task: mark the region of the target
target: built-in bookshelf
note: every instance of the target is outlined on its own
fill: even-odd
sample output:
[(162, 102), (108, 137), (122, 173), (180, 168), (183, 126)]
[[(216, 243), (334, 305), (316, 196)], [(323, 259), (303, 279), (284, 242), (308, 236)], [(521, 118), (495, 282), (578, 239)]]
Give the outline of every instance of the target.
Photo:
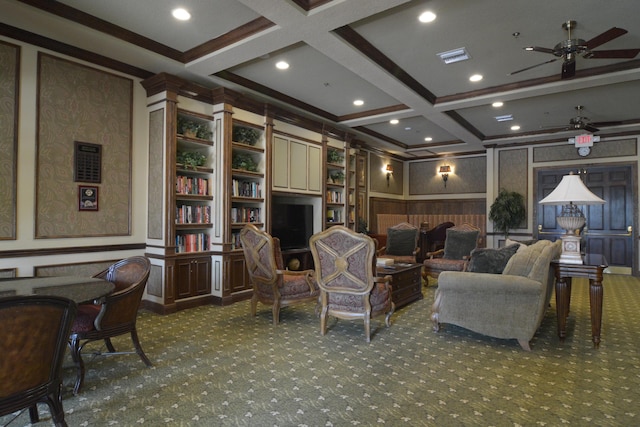
[(327, 176), (327, 181), (325, 187), (325, 203), (326, 209), (325, 224), (325, 228), (335, 225), (345, 225), (348, 221), (348, 213), (345, 208), (348, 197), (345, 187), (347, 177), (345, 173), (345, 152), (343, 148), (332, 146), (327, 146), (327, 160), (326, 164)]
[(234, 120), (232, 132), (231, 199), (231, 210), (229, 218), (231, 226), (231, 250), (237, 250), (241, 249), (239, 234), (241, 230), (247, 223), (251, 223), (261, 228), (264, 226), (265, 186), (265, 145), (263, 129), (252, 124)]
[(354, 149), (349, 150), (347, 166), (347, 208), (347, 218), (348, 227), (354, 230), (358, 229), (356, 221), (357, 217), (356, 203), (357, 199), (357, 177), (356, 173), (357, 163), (357, 155)]
[(213, 158), (213, 122), (211, 118), (198, 113), (178, 109), (176, 125), (175, 208), (175, 253), (206, 252), (210, 250), (211, 230), (213, 224), (212, 205), (214, 197), (212, 192)]

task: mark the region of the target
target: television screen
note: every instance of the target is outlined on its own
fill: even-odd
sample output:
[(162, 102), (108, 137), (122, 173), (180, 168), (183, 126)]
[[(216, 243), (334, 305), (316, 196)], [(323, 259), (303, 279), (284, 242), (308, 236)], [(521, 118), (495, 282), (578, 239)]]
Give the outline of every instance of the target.
[(299, 249), (309, 248), (309, 239), (313, 233), (313, 205), (282, 203), (274, 201), (272, 208), (272, 236), (279, 238), (282, 250)]

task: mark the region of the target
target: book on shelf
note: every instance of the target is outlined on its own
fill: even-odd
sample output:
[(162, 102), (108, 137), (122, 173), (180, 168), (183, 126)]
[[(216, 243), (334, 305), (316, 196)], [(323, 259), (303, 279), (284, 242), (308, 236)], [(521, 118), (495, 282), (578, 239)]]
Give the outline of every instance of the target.
[(242, 181), (234, 179), (232, 182), (232, 196), (239, 197), (262, 198), (262, 190), (260, 182), (250, 181)]
[(206, 205), (181, 205), (176, 207), (176, 224), (211, 224), (211, 207)]
[(191, 233), (187, 234), (182, 234), (176, 235), (176, 253), (198, 252), (209, 251), (210, 247), (209, 235), (204, 233)]
[(261, 208), (255, 207), (231, 207), (231, 223), (252, 223), (261, 222)]
[(209, 180), (204, 178), (186, 176), (178, 175), (176, 178), (176, 194), (193, 195), (210, 195)]

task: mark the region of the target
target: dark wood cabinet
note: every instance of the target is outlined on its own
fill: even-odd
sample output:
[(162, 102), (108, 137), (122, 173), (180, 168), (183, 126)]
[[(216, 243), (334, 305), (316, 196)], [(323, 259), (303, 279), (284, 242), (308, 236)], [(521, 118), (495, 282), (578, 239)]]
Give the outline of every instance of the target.
[(412, 302), (423, 298), (422, 291), (422, 285), (421, 276), (422, 264), (395, 264), (389, 268), (377, 267), (377, 276), (384, 276), (388, 275), (392, 276), (392, 299), (397, 309)]
[(176, 261), (175, 266), (175, 277), (176, 299), (180, 299), (209, 294), (211, 291), (211, 259), (208, 257), (198, 257), (196, 258), (181, 258)]

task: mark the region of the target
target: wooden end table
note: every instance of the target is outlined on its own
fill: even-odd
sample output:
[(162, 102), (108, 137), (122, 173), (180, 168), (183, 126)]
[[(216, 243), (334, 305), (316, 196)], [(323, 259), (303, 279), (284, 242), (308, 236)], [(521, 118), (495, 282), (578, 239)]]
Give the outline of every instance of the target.
[(571, 279), (576, 277), (589, 279), (590, 306), (592, 338), (594, 348), (598, 348), (600, 343), (603, 296), (603, 288), (602, 283), (604, 270), (608, 265), (604, 255), (592, 254), (583, 256), (583, 264), (572, 264), (562, 263), (558, 260), (551, 261), (551, 265), (554, 267), (556, 279), (556, 302), (558, 335), (561, 341), (564, 341), (566, 334), (566, 322), (570, 309), (571, 285)]
[(423, 298), (422, 291), (422, 283), (421, 274), (422, 264), (404, 263), (398, 263), (385, 267), (378, 266), (376, 269), (377, 276), (382, 277), (388, 275), (392, 277), (392, 299), (397, 309), (412, 302)]

